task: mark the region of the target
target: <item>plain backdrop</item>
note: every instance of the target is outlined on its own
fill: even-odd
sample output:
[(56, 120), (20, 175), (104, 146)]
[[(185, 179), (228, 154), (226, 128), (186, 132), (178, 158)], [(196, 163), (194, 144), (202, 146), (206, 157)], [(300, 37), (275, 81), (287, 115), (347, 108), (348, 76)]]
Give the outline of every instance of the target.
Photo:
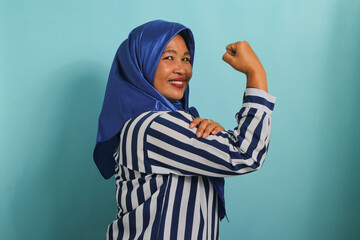
[(234, 115), (241, 107), (243, 92), (245, 88), (245, 77), (220, 60), (227, 44), (241, 40), (247, 40), (260, 58), (267, 72), (269, 92), (278, 98), (272, 117), (272, 134), (268, 156), (262, 169), (254, 173), (226, 179), (226, 195), (229, 223), (225, 220), (220, 223), (220, 239), (274, 240), (283, 239), (360, 239), (360, 190), (359, 186), (360, 148), (359, 105), (360, 75), (360, 1), (342, 0), (258, 0), (208, 1), (202, 0), (164, 1), (126, 1), (114, 0), (96, 1), (64, 0), (60, 1), (38, 0), (28, 1), (0, 0), (0, 232), (0, 238), (9, 240), (18, 239), (104, 239), (107, 225), (115, 219), (116, 209), (114, 179), (104, 180), (93, 163), (92, 154), (96, 136), (98, 116), (100, 112), (109, 70), (116, 51), (131, 29), (147, 21), (158, 19), (180, 22), (192, 29), (196, 43), (193, 77), (190, 83), (191, 105), (196, 106), (202, 116), (214, 119), (228, 129), (236, 127)]

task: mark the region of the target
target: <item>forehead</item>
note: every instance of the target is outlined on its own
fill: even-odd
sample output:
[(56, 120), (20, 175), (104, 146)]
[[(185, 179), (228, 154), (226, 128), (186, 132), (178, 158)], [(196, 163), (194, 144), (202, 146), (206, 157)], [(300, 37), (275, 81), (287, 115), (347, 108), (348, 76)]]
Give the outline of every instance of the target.
[(166, 45), (165, 50), (169, 48), (173, 48), (181, 50), (185, 50), (188, 51), (188, 49), (183, 38), (183, 37), (178, 34)]

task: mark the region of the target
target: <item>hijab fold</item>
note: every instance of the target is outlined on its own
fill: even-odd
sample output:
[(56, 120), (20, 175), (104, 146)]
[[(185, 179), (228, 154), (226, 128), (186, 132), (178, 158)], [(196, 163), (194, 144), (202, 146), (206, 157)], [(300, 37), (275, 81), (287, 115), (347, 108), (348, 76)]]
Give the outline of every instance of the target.
[[(103, 104), (99, 120), (98, 132), (93, 156), (95, 162), (103, 177), (107, 179), (114, 175), (116, 163), (113, 157), (115, 151), (119, 144), (119, 133), (126, 121), (148, 111), (171, 111), (182, 110), (191, 114), (195, 117), (198, 117), (197, 109), (188, 107), (189, 87), (185, 90), (183, 98), (176, 103), (172, 103), (163, 96), (154, 88), (153, 83), (158, 63), (165, 48), (172, 38), (179, 34), (183, 37), (190, 53), (191, 57), (190, 63), (193, 65), (194, 53), (194, 39), (191, 30), (181, 24), (177, 23), (160, 20), (156, 20), (144, 24), (131, 31), (127, 39), (123, 41), (116, 53), (110, 72), (107, 85)], [(210, 178), (221, 200), (219, 216), (223, 218), (225, 212), (224, 205), (224, 178)], [(223, 208), (223, 214), (220, 213)]]

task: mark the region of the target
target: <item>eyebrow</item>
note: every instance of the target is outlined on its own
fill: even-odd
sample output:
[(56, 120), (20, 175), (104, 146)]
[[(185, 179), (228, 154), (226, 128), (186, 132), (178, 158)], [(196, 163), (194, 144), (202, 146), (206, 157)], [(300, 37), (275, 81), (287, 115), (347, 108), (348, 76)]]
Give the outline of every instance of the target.
[[(166, 53), (170, 53), (177, 54), (177, 52), (176, 51), (171, 49), (166, 49), (168, 50), (164, 50), (163, 54)], [(185, 52), (184, 55), (191, 55), (190, 52)]]

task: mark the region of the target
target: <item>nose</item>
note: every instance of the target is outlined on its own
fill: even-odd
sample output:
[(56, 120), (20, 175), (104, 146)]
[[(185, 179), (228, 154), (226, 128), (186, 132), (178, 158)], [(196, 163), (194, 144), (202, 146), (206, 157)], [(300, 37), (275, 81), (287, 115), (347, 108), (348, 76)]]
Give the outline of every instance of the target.
[(177, 61), (176, 64), (175, 68), (174, 69), (174, 73), (181, 75), (185, 75), (186, 71), (185, 70), (184, 62), (180, 60), (181, 61)]

